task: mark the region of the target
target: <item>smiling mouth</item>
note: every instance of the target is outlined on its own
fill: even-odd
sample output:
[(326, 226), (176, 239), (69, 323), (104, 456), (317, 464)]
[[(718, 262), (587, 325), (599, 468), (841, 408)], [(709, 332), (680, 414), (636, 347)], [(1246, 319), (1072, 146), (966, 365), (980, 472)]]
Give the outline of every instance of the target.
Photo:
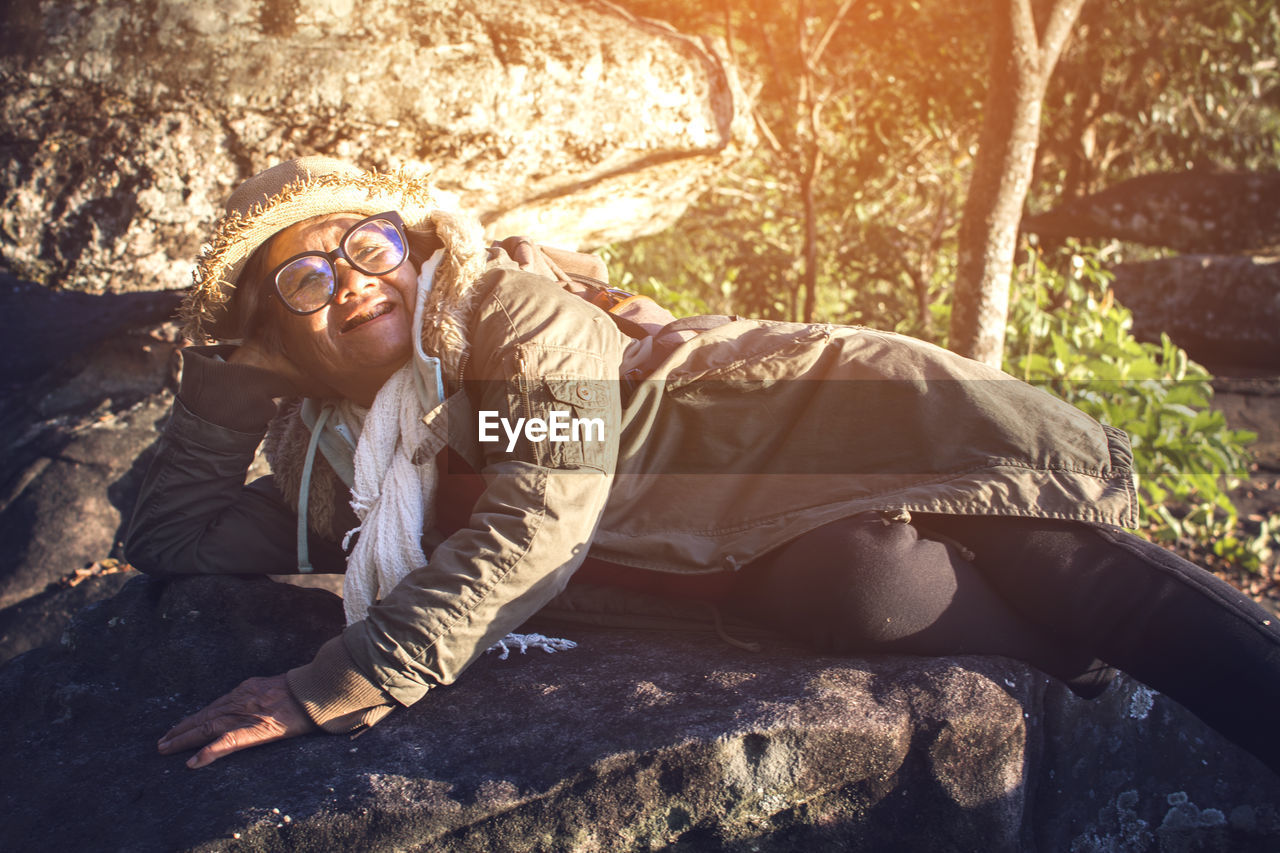
[(351, 317), (343, 323), (340, 329), (340, 334), (345, 334), (366, 323), (391, 312), (394, 307), (388, 302), (379, 302), (368, 309)]

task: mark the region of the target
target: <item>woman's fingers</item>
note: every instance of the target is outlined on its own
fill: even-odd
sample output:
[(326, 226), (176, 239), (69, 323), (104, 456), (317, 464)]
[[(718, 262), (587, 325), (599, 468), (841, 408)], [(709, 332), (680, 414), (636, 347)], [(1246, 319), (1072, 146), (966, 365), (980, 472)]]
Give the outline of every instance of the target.
[(240, 750), (286, 738), (290, 736), (283, 725), (271, 718), (265, 718), (250, 726), (230, 730), (202, 749), (194, 756), (187, 761), (187, 766), (194, 769), (205, 766), (220, 758)]
[(159, 744), (160, 752), (168, 754), (198, 747), (232, 730), (254, 724), (255, 720), (253, 716), (232, 710), (216, 710), (211, 706), (185, 719), (163, 736)]
[(169, 730), (160, 740), (159, 745), (161, 753), (170, 753), (193, 747), (206, 742), (226, 731), (225, 726), (231, 724), (231, 719), (222, 713), (233, 694), (226, 694), (200, 711), (185, 718)]
[(289, 693), (285, 677), (281, 675), (271, 678), (254, 678), (246, 681), (202, 710), (184, 719), (163, 736), (157, 746), (162, 754), (170, 754), (205, 745), (203, 749), (187, 763), (191, 767), (201, 767), (235, 751), (304, 733), (315, 727), (299, 703)]

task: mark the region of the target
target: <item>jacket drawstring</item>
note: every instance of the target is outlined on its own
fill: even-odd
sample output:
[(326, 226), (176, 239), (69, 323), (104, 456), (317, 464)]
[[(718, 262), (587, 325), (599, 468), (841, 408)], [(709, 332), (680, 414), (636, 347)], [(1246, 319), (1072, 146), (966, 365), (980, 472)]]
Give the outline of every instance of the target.
[(314, 570), (309, 561), (309, 553), (307, 539), (307, 521), (310, 485), (314, 461), (320, 438), (327, 421), (334, 410), (332, 404), (325, 404), (313, 425), (305, 457), (298, 501), (297, 552), (299, 573), (312, 573)]
[(881, 510), (882, 522), (887, 526), (893, 523), (900, 523), (913, 524), (918, 534), (924, 538), (939, 542), (955, 549), (961, 558), (967, 562), (973, 562), (976, 558), (975, 553), (969, 548), (955, 538), (937, 532), (928, 527), (913, 520), (910, 511), (903, 506), (892, 510)]
[(762, 643), (740, 640), (732, 636), (725, 630), (719, 608), (714, 604), (707, 604), (712, 615), (716, 632), (719, 638), (724, 642), (732, 646), (751, 652), (761, 652), (764, 648)]

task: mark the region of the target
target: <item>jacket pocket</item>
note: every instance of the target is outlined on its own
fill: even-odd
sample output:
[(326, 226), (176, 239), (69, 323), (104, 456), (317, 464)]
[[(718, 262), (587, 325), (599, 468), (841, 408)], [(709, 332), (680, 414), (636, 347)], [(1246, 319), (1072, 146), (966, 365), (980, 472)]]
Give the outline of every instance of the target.
[(609, 446), (616, 443), (616, 436), (609, 434), (619, 426), (610, 413), (617, 408), (611, 405), (618, 383), (605, 380), (568, 377), (562, 378), (547, 377), (535, 384), (537, 395), (546, 402), (538, 416), (546, 420), (546, 439), (535, 442), (540, 463), (555, 468), (585, 466), (605, 472), (609, 467)]

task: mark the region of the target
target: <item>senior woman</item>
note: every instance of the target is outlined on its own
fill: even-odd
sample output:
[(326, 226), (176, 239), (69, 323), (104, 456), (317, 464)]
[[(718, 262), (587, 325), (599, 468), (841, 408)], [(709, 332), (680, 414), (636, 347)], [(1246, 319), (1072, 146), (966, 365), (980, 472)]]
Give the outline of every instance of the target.
[[(1114, 526), (1133, 526), (1135, 493), (1127, 437), (1038, 390), (926, 343), (866, 329), (701, 317), (646, 336), (562, 286), (483, 249), (476, 226), (437, 207), (428, 184), (402, 175), (374, 175), (326, 158), (304, 158), (271, 168), (238, 187), (198, 265), (185, 311), (190, 337), (224, 342), (186, 349), (181, 389), (139, 499), (127, 541), (130, 562), (150, 573), (343, 571), (348, 626), (307, 664), (275, 677), (250, 679), (162, 737), (162, 753), (201, 748), (187, 763), (198, 768), (236, 750), (313, 730), (352, 731), (453, 681), (482, 653), (560, 593), (573, 575), (707, 601), (830, 652), (1005, 655), (1030, 662), (1086, 696), (1102, 690), (1114, 665), (1173, 697), (1277, 769), (1280, 755), (1271, 720), (1280, 699), (1280, 631), (1265, 611), (1216, 577)], [(246, 472), (263, 433), (274, 475), (244, 485)]]

